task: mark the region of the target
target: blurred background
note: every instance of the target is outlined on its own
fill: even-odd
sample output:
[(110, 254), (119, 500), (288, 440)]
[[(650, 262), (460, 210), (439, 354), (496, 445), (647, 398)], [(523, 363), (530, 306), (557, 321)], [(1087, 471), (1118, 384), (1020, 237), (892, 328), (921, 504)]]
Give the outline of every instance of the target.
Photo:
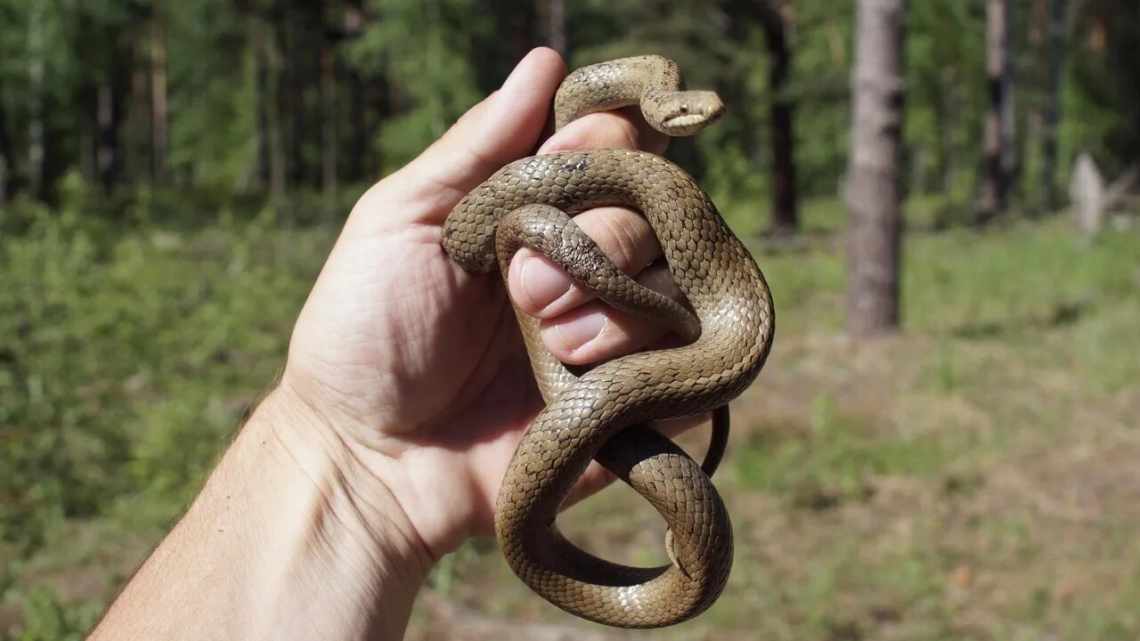
[[(501, 81), (524, 52), (541, 43), (556, 47), (576, 66), (622, 55), (659, 52), (679, 61), (692, 87), (717, 88), (730, 107), (725, 120), (693, 140), (674, 143), (669, 154), (697, 177), (756, 255), (774, 291), (779, 319), (775, 352), (755, 386), (737, 404), (729, 459), (717, 482), (735, 519), (738, 558), (725, 596), (697, 621), (653, 635), (669, 639), (1140, 639), (1140, 229), (1134, 189), (1140, 153), (1140, 6), (1133, 0), (915, 0), (791, 0), (498, 0), (182, 0), (0, 0), (0, 640), (77, 639), (191, 498), (239, 423), (280, 371), (292, 322), (350, 206), (367, 185), (409, 160)], [(491, 541), (475, 541), (440, 563), (417, 607), (408, 638), (625, 638), (632, 635), (575, 622), (530, 593), (507, 569)], [(647, 504), (614, 487), (566, 515), (572, 538), (610, 558), (640, 563), (661, 561), (662, 528)]]

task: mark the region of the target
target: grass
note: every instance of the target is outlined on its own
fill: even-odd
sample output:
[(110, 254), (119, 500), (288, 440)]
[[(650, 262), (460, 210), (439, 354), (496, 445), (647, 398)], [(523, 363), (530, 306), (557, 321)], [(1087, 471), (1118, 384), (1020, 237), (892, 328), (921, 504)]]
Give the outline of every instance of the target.
[[(870, 343), (843, 338), (844, 271), (838, 203), (818, 200), (803, 209), (808, 242), (792, 251), (757, 249), (778, 304), (777, 348), (756, 385), (734, 407), (734, 436), (726, 465), (717, 481), (733, 515), (738, 555), (727, 592), (705, 617), (659, 634), (660, 638), (774, 639), (1130, 639), (1140, 637), (1140, 477), (1140, 363), (1135, 348), (1140, 305), (1140, 232), (1125, 228), (1088, 241), (1073, 236), (1065, 219), (1015, 223), (981, 232), (955, 228), (933, 233), (917, 223), (907, 237), (903, 286), (904, 334)], [(75, 638), (195, 489), (221, 447), (280, 366), (291, 323), (336, 231), (331, 228), (283, 229), (271, 219), (224, 222), (201, 229), (176, 229), (152, 223), (122, 229), (40, 213), (0, 245), (0, 335), (22, 338), (0, 344), (0, 431), (10, 444), (0, 470), (3, 573), (0, 577), (0, 639)], [(476, 540), (436, 568), (430, 588), (495, 618), (579, 625), (539, 600), (509, 573), (492, 543)], [(641, 563), (660, 562), (662, 529), (651, 509), (621, 488), (612, 488), (571, 510), (563, 520), (574, 539), (612, 559)], [(420, 608), (408, 636), (433, 639), (447, 623)], [(916, 203), (919, 220), (934, 219), (938, 203)]]
[[(840, 239), (828, 236), (806, 250), (757, 255), (774, 290), (778, 306), (776, 351), (756, 385), (738, 403), (729, 465), (718, 482), (734, 516), (738, 556), (728, 591), (705, 617), (658, 635), (662, 638), (866, 639), (1135, 638), (1140, 632), (1134, 592), (1140, 565), (1140, 483), (1134, 463), (1140, 452), (1140, 362), (1133, 348), (1140, 306), (1140, 237), (1134, 229), (1108, 233), (1092, 242), (1075, 237), (1060, 218), (977, 232), (962, 229), (908, 234), (903, 296), (907, 330), (898, 337), (863, 343), (841, 337), (844, 280)], [(563, 520), (579, 541), (609, 558), (632, 560), (661, 545), (653, 514), (620, 487), (575, 508)], [(451, 568), (453, 596), (517, 618), (564, 619), (515, 586), (493, 550), (468, 556)]]

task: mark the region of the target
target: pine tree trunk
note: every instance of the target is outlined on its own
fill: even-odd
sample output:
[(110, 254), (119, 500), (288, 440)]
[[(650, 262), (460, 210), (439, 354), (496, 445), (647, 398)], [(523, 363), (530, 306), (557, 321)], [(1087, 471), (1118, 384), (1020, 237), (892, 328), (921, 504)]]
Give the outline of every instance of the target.
[(1013, 166), (1013, 136), (1014, 128), (1013, 115), (1012, 70), (1010, 62), (1010, 0), (987, 0), (986, 15), (987, 84), (990, 98), (985, 124), (984, 147), (984, 181), (979, 212), (979, 222), (985, 222), (1004, 212), (1007, 206)]
[(306, 80), (305, 75), (308, 60), (312, 60), (313, 52), (306, 47), (303, 35), (303, 16), (286, 8), (282, 12), (282, 17), (279, 21), (278, 38), (281, 63), (278, 73), (284, 91), (278, 91), (279, 116), (282, 120), (282, 134), (284, 138), (286, 170), (286, 179), (289, 185), (301, 186), (308, 177), (311, 184), (315, 183), (315, 172), (309, 173), (304, 152), (307, 110), (305, 106)]
[(167, 51), (165, 17), (159, 10), (152, 19), (150, 68), (151, 74), (151, 98), (152, 138), (151, 143), (152, 171), (152, 180), (159, 183), (166, 178), (169, 140), (168, 123), (167, 62)]
[(104, 190), (109, 192), (113, 187), (116, 158), (115, 136), (116, 138), (113, 89), (110, 76), (114, 73), (109, 70), (107, 76), (99, 85), (97, 90), (96, 105), (97, 136), (95, 160), (96, 174)]
[(950, 106), (949, 91), (941, 91), (933, 104), (934, 119), (937, 133), (936, 154), (936, 162), (940, 175), (940, 188), (943, 194), (953, 194), (954, 168), (951, 133), (954, 129), (955, 124), (952, 118), (952, 110)]
[(271, 11), (268, 18), (251, 12), (248, 16), (248, 29), (253, 70), (253, 80), (255, 95), (256, 161), (255, 172), (257, 188), (268, 191), (271, 206), (277, 206), (284, 202), (287, 183), (285, 149), (282, 131), (283, 126), (280, 106), (281, 57), (278, 42), (278, 22), (275, 11)]
[(111, 52), (103, 79), (97, 90), (97, 132), (96, 167), (99, 180), (105, 191), (110, 192), (123, 178), (124, 161), (123, 154), (123, 130), (125, 118), (125, 109), (126, 93), (129, 87), (130, 57), (124, 50), (116, 46)]
[(10, 177), (12, 165), (11, 160), (11, 148), (7, 125), (7, 116), (4, 91), (0, 90), (0, 207), (8, 202), (10, 194)]
[(773, 164), (772, 187), (772, 218), (770, 233), (775, 235), (794, 233), (798, 228), (798, 203), (794, 154), (794, 105), (787, 95), (787, 85), (790, 77), (792, 57), (788, 42), (785, 17), (772, 0), (759, 0), (758, 13), (765, 35), (769, 57), (768, 87), (770, 96), (770, 143)]
[(321, 50), (320, 61), (321, 83), (322, 125), (321, 155), (322, 159), (322, 190), (327, 214), (331, 215), (335, 211), (338, 187), (337, 158), (338, 147), (337, 132), (337, 99), (336, 88), (337, 84), (335, 56), (331, 45), (326, 44)]
[(565, 60), (568, 56), (568, 43), (566, 31), (565, 6), (564, 0), (539, 0), (538, 13), (541, 22), (546, 45), (560, 53)]
[(45, 99), (44, 90), (45, 58), (44, 27), (46, 7), (42, 4), (33, 2), (29, 17), (28, 34), (28, 54), (27, 69), (29, 85), (28, 98), (28, 135), (27, 162), (28, 190), (33, 197), (40, 198), (44, 196), (45, 147), (44, 142), (45, 131), (44, 112)]
[(133, 179), (150, 176), (151, 168), (151, 131), (152, 119), (150, 115), (151, 103), (149, 84), (149, 65), (144, 65), (139, 62), (148, 59), (132, 44), (129, 67), (127, 106), (124, 113), (127, 119), (124, 129), (124, 145), (123, 164), (125, 173)]
[(1048, 74), (1046, 100), (1042, 122), (1042, 160), (1040, 181), (1046, 207), (1051, 212), (1059, 207), (1056, 185), (1056, 176), (1059, 130), (1061, 118), (1061, 98), (1067, 39), (1067, 4), (1066, 0), (1050, 0), (1048, 35)]
[(286, 154), (285, 128), (281, 84), (281, 54), (277, 42), (277, 34), (271, 25), (265, 38), (266, 86), (266, 123), (270, 198), (275, 207), (283, 205), (286, 197), (288, 164)]
[(255, 182), (258, 188), (265, 189), (270, 182), (269, 123), (269, 113), (270, 105), (268, 61), (265, 54), (267, 47), (265, 31), (257, 18), (250, 17), (249, 22), (252, 62), (253, 66), (255, 102), (255, 129), (256, 133), (255, 148), (256, 161)]
[[(368, 103), (366, 99), (367, 90), (359, 72), (350, 67), (346, 72), (348, 83), (349, 102), (348, 123), (350, 132), (347, 138), (348, 151), (347, 158), (347, 181), (359, 181), (365, 178), (366, 157), (369, 156), (369, 145), (371, 139), (367, 116)], [(367, 173), (370, 179), (375, 172), (376, 167), (369, 166)]]
[(856, 53), (853, 73), (854, 119), (847, 188), (847, 201), (849, 212), (847, 329), (852, 336), (866, 336), (892, 332), (898, 328), (901, 236), (901, 204), (900, 162), (904, 111), (903, 56), (905, 0), (857, 0)]

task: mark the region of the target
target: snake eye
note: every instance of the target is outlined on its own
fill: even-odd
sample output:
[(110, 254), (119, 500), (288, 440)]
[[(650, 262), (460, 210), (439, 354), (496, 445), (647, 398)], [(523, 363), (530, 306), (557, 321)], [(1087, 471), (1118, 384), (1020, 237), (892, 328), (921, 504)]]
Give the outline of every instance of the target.
[(689, 110), (687, 105), (681, 105), (679, 110), (682, 114), (686, 114)]

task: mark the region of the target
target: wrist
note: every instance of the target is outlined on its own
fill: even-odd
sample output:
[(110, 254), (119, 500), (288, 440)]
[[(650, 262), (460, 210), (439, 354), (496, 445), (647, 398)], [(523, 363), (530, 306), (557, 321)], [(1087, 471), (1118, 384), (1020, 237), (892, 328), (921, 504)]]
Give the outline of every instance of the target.
[[(443, 448), (434, 448), (402, 435), (396, 423), (377, 415), (366, 421), (351, 412), (346, 412), (336, 400), (313, 385), (308, 377), (290, 375), (288, 369), (279, 386), (266, 401), (266, 411), (284, 417), (275, 423), (283, 441), (291, 444), (290, 449), (309, 453), (315, 460), (306, 465), (331, 464), (342, 479), (347, 493), (365, 505), (382, 495), (392, 506), (391, 512), (399, 515), (400, 534), (416, 544), (429, 566), (459, 546), (472, 532), (480, 506), (475, 498), (472, 477), (453, 468), (464, 464), (465, 457), (453, 456)], [(386, 515), (364, 513), (365, 521), (388, 519)]]
[(279, 388), (264, 400), (230, 446), (190, 509), (129, 583), (90, 638), (241, 639), (397, 639), (402, 636), (412, 604), (431, 562), (395, 499), (380, 483), (369, 483), (346, 451), (339, 450), (316, 420)]
[(297, 637), (401, 639), (411, 607), (432, 563), (401, 506), (387, 487), (367, 471), (336, 431), (283, 385), (266, 396), (231, 448), (240, 479), (257, 478), (256, 469), (271, 470), (266, 497), (252, 502), (244, 518), (258, 520), (257, 553), (250, 579), (251, 591), (272, 590), (260, 598), (254, 610), (265, 614), (247, 638), (290, 628)]
[(376, 468), (393, 467), (397, 464), (380, 454), (364, 450), (312, 405), (293, 391), (289, 385), (283, 383), (266, 397), (244, 429), (256, 437), (272, 439), (282, 463), (292, 465), (318, 493), (322, 509), (351, 531), (359, 541), (384, 552), (385, 556), (408, 568), (411, 573), (425, 575), (434, 561), (404, 508), (390, 486)]

